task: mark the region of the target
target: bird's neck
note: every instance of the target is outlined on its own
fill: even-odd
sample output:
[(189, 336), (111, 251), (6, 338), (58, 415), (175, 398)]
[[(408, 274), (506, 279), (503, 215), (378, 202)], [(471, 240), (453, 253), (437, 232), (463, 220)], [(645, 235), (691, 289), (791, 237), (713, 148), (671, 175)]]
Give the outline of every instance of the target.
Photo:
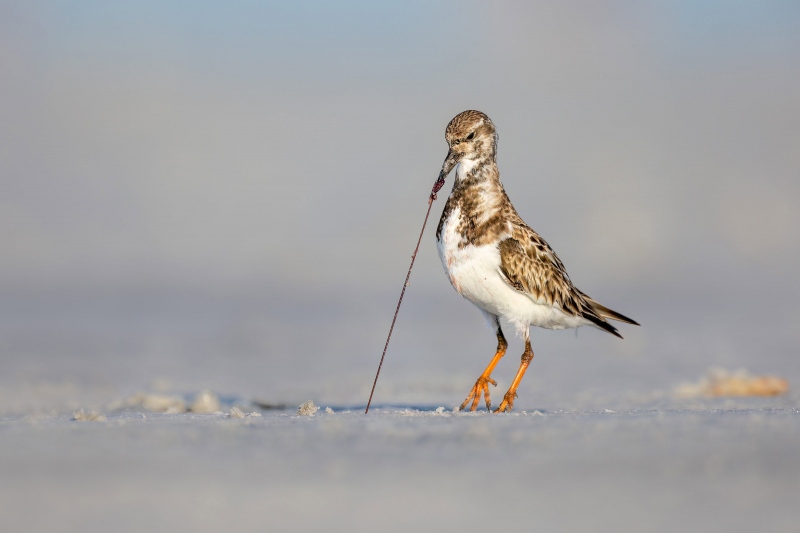
[(465, 159), (460, 162), (456, 170), (456, 177), (451, 195), (449, 199), (461, 209), (462, 215), (472, 219), (479, 220), (492, 217), (509, 203), (508, 198), (500, 181), (499, 172), (494, 157), (488, 156), (474, 159)]
[(468, 187), (481, 184), (488, 182), (496, 182), (499, 186), (499, 172), (494, 157), (488, 155), (472, 159), (462, 159), (458, 164), (456, 168), (455, 187)]
[(444, 225), (453, 213), (457, 213), (457, 230), (460, 234), (458, 246), (489, 244), (508, 232), (506, 217), (500, 215), (505, 212), (514, 213), (500, 180), (497, 167), (493, 157), (473, 159), (465, 159), (460, 162), (456, 170), (456, 178), (450, 195), (444, 209), (437, 230), (437, 239), (442, 239)]

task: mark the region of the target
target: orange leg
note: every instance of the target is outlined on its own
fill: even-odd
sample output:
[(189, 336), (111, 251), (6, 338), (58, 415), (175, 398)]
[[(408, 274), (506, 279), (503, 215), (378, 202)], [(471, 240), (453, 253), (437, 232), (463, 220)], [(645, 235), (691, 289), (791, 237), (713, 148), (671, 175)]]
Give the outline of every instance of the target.
[(499, 407), (494, 412), (503, 412), (512, 411), (514, 400), (517, 396), (517, 389), (528, 367), (534, 356), (533, 352), (531, 348), (529, 339), (525, 339), (525, 350), (521, 358), (521, 363), (518, 371), (511, 385)]
[(498, 324), (497, 333), (498, 343), (496, 353), (490, 363), (481, 375), (465, 400), (461, 405), (459, 410), (463, 410), (470, 401), (472, 401), (470, 411), (475, 411), (479, 403), (482, 393), (486, 402), (487, 410), (491, 411), (491, 405), (489, 389), (489, 383), (496, 387), (496, 382), (490, 376), (498, 362), (504, 355), (508, 345)]

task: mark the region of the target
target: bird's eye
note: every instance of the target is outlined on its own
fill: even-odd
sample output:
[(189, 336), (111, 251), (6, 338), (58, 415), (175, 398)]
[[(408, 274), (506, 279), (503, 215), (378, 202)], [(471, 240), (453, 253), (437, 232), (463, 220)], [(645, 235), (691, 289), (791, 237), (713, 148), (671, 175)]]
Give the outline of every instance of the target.
[(475, 132), (474, 131), (470, 133), (466, 138), (467, 141), (473, 140), (475, 136)]

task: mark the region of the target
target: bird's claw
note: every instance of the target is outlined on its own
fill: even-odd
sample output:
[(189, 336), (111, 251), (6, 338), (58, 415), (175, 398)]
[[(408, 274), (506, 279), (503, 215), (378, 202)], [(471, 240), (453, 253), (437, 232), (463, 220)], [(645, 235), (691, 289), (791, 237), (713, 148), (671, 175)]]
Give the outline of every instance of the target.
[(509, 390), (505, 395), (503, 400), (498, 408), (493, 413), (509, 412), (513, 409), (514, 399), (518, 397), (516, 390)]
[(483, 395), (487, 408), (487, 410), (491, 412), (491, 404), (488, 384), (495, 386), (497, 385), (496, 381), (487, 376), (480, 376), (465, 400), (458, 409), (462, 412), (470, 401), (473, 402), (469, 411), (475, 411), (480, 401), (481, 396)]

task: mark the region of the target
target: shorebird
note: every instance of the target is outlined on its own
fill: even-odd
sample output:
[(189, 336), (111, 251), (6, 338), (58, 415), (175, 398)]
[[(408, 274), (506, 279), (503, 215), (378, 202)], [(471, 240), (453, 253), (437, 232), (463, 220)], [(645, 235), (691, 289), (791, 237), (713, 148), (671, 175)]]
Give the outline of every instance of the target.
[(555, 330), (590, 325), (622, 338), (617, 330), (607, 319), (638, 325), (635, 321), (600, 304), (574, 286), (563, 264), (546, 241), (523, 221), (511, 203), (501, 183), (496, 158), (498, 137), (494, 125), (487, 115), (479, 111), (467, 110), (454, 117), (447, 126), (445, 136), (449, 149), (434, 190), (439, 190), (452, 169), (456, 168), (454, 185), (442, 213), (436, 233), (438, 252), (450, 282), (456, 291), (479, 308), (497, 336), (496, 353), (460, 407), (461, 411), (471, 402), (471, 410), (475, 411), (483, 395), (488, 411), (492, 409), (488, 384), (497, 385), (490, 376), (509, 345), (502, 331), (500, 319), (509, 322), (524, 340), (525, 346), (518, 371), (496, 412), (510, 411), (517, 396), (517, 389), (534, 356), (530, 341), (530, 325)]

